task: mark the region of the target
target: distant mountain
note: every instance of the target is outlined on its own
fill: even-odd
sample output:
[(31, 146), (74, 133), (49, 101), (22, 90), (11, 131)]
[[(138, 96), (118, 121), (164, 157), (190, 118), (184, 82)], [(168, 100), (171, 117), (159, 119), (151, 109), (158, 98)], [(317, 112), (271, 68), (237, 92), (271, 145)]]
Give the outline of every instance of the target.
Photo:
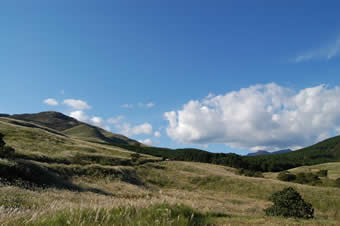
[(254, 153), (248, 153), (247, 156), (258, 156), (265, 155), (280, 154), (291, 152), (293, 151), (290, 149), (285, 149), (283, 150), (276, 151), (272, 152), (269, 152), (264, 150), (260, 150)]
[(98, 127), (87, 124), (88, 123), (81, 122), (73, 118), (58, 112), (50, 111), (31, 114), (14, 114), (16, 115), (1, 114), (0, 117), (5, 117), (9, 118), (23, 121), (31, 123), (51, 129), (66, 135), (76, 137), (85, 140), (94, 142), (105, 143), (116, 145), (128, 145), (139, 146), (142, 144), (134, 140), (119, 134), (112, 133)]

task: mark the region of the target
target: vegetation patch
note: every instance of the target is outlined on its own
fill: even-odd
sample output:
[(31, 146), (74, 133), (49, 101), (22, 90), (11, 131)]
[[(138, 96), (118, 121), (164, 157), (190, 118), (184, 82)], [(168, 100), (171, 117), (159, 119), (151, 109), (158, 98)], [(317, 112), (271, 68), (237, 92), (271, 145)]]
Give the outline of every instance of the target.
[(274, 202), (273, 206), (270, 207), (264, 210), (267, 216), (280, 216), (287, 217), (302, 218), (309, 219), (314, 217), (314, 209), (313, 209), (311, 204), (307, 202), (304, 201), (301, 196), (294, 188), (290, 187), (283, 189), (282, 191), (276, 192), (270, 197), (270, 201)]
[(238, 169), (238, 174), (241, 175), (247, 176), (250, 177), (255, 177), (264, 178), (263, 174), (261, 173), (263, 172), (250, 170), (244, 169), (240, 169), (239, 171)]

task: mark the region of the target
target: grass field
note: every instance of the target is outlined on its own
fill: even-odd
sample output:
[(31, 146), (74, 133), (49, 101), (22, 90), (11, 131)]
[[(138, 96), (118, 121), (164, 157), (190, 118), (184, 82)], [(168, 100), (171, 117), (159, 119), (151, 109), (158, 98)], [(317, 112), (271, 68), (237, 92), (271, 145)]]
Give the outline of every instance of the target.
[[(111, 146), (92, 143), (70, 136), (65, 136), (31, 125), (27, 126), (16, 125), (1, 118), (0, 123), (0, 133), (5, 134), (5, 142), (17, 149), (16, 159), (0, 159), (0, 172), (19, 172), (22, 178), (10, 183), (2, 180), (0, 188), (0, 225), (113, 225), (238, 225), (337, 225), (340, 220), (340, 188), (310, 186), (278, 181), (273, 174), (266, 174), (266, 178), (254, 178), (237, 175), (236, 170), (228, 167), (202, 163), (171, 161), (163, 161), (151, 156), (143, 155), (137, 160), (133, 160), (129, 151)], [(315, 209), (315, 220), (286, 219), (278, 217), (266, 217), (262, 210), (272, 204), (267, 200), (273, 192), (281, 190), (288, 186), (293, 186)], [(337, 165), (328, 164), (330, 176), (334, 178), (339, 177)], [(41, 185), (33, 173), (38, 172), (38, 179), (47, 178)], [(323, 164), (315, 167), (327, 167)], [(53, 186), (59, 183), (64, 186)]]

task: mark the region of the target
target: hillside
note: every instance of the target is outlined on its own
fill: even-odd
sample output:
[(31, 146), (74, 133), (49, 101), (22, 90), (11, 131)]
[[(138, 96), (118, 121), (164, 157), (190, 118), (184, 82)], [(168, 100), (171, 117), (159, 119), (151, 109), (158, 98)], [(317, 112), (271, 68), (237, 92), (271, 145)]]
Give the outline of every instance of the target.
[[(174, 161), (166, 161), (147, 155), (134, 158), (128, 150), (111, 145), (88, 142), (69, 135), (60, 135), (53, 130), (39, 125), (9, 118), (0, 118), (0, 133), (4, 135), (4, 142), (16, 149), (13, 156), (0, 158), (0, 204), (2, 208), (0, 215), (0, 224), (19, 225), (67, 225), (67, 221), (72, 225), (92, 225), (96, 224), (107, 225), (119, 222), (123, 225), (135, 225), (139, 221), (143, 225), (199, 225), (209, 224), (222, 225), (226, 224), (239, 225), (285, 224), (331, 225), (339, 220), (340, 201), (338, 188), (325, 188), (281, 182), (275, 179), (253, 178), (238, 175), (236, 169), (229, 167), (196, 162)], [(311, 221), (266, 217), (262, 210), (270, 205), (268, 198), (272, 192), (280, 190), (287, 186), (293, 186), (316, 208), (316, 219)], [(192, 153), (201, 151), (192, 149)]]
[(340, 161), (340, 136), (336, 136), (323, 141), (308, 147), (295, 151), (278, 155), (267, 155), (261, 156), (245, 157), (244, 160), (248, 162), (248, 166), (250, 169), (264, 171), (280, 171), (301, 166), (313, 165), (318, 164), (330, 162), (335, 162)]
[(113, 144), (140, 145), (140, 143), (134, 140), (128, 138), (122, 135), (111, 133), (104, 130), (98, 127), (87, 124), (79, 121), (73, 118), (58, 112), (49, 111), (47, 112), (42, 112), (34, 114), (20, 114), (10, 115), (4, 114), (0, 117), (5, 117), (22, 121), (29, 122), (55, 130), (63, 133), (70, 136), (74, 136), (82, 139)]

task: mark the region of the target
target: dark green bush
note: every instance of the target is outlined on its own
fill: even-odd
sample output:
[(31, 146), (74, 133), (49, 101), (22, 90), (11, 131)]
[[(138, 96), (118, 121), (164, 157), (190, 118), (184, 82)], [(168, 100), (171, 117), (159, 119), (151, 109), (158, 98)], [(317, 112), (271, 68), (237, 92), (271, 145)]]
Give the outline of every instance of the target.
[(335, 186), (340, 188), (340, 178), (339, 178), (335, 180)]
[(2, 157), (9, 158), (14, 157), (15, 151), (15, 149), (9, 146), (6, 145), (2, 148), (0, 156)]
[(305, 184), (316, 185), (322, 183), (322, 182), (318, 176), (312, 173), (305, 173), (301, 172), (303, 173), (299, 173), (296, 175), (296, 179), (295, 181), (296, 183)]
[(321, 177), (327, 177), (328, 175), (328, 170), (321, 170), (315, 174), (318, 176)]
[(263, 172), (257, 171), (256, 171), (245, 169), (240, 169), (238, 172), (238, 174), (250, 177), (258, 177), (262, 178), (264, 177), (262, 173)]
[(314, 210), (311, 204), (304, 201), (299, 193), (292, 187), (288, 187), (278, 192), (273, 193), (269, 200), (275, 204), (270, 207), (265, 209), (264, 210), (267, 216), (280, 216), (287, 217), (302, 218), (309, 219), (314, 217)]
[(287, 171), (282, 171), (284, 172), (280, 172), (277, 178), (278, 179), (282, 181), (295, 181), (296, 179), (296, 175), (293, 174)]

